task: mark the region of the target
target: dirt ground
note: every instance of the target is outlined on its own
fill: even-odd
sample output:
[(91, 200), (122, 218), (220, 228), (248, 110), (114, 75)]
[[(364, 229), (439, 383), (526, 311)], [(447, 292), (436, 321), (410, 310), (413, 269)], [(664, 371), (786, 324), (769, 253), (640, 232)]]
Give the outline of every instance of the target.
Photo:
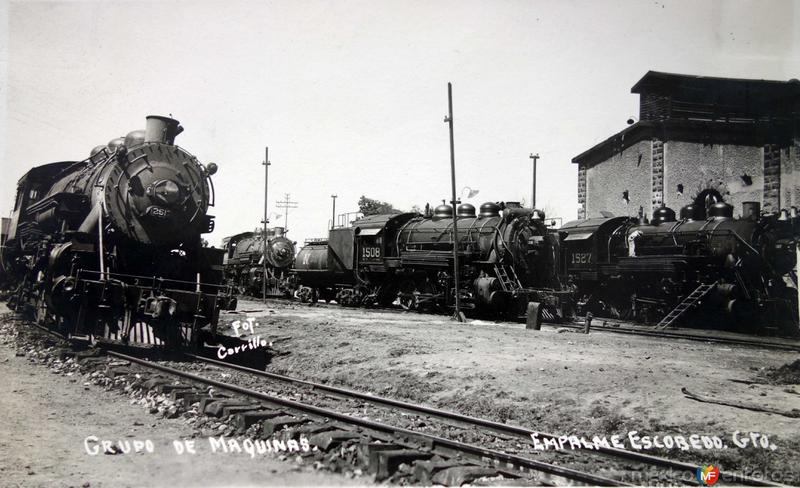
[[(442, 316), (378, 310), (349, 309), (331, 305), (310, 306), (278, 300), (266, 303), (241, 300), (237, 312), (222, 317), (222, 325), (254, 318), (254, 334), (275, 340), (274, 347), (288, 354), (274, 358), (269, 370), (363, 390), (378, 395), (402, 398), (561, 435), (570, 434), (587, 436), (620, 434), (624, 440), (632, 430), (641, 435), (716, 435), (725, 443), (726, 449), (666, 450), (654, 453), (700, 463), (717, 462), (728, 468), (773, 479), (775, 470), (793, 471), (781, 481), (800, 485), (800, 420), (800, 387), (795, 384), (742, 383), (730, 380), (759, 381), (772, 371), (798, 359), (798, 353), (682, 340), (670, 340), (597, 332), (586, 335), (571, 330), (545, 327), (540, 331), (526, 330), (523, 324), (472, 320), (460, 324)], [(686, 397), (681, 389), (722, 400), (758, 405), (785, 412), (790, 416), (701, 402)], [(732, 438), (738, 430), (737, 441), (753, 432), (768, 435), (768, 448), (740, 447)]]
[[(179, 419), (161, 419), (149, 414), (141, 405), (131, 405), (127, 397), (84, 382), (84, 378), (78, 375), (68, 377), (53, 373), (45, 366), (33, 364), (25, 356), (16, 356), (13, 345), (7, 342), (0, 344), (0, 376), (3, 386), (0, 402), (0, 431), (4, 432), (0, 446), (0, 486), (71, 486), (82, 487), (109, 486), (308, 486), (365, 484), (364, 479), (354, 480), (326, 472), (318, 472), (289, 460), (280, 460), (274, 455), (260, 455), (254, 460), (245, 453), (230, 453), (212, 452), (207, 439), (196, 439), (197, 455), (177, 454), (172, 441), (186, 439), (191, 430)], [(152, 442), (152, 453), (143, 448), (141, 452), (120, 453), (115, 455), (88, 453), (85, 442), (88, 436), (96, 436), (99, 440)], [(98, 442), (90, 439), (87, 446), (91, 452), (99, 447)]]

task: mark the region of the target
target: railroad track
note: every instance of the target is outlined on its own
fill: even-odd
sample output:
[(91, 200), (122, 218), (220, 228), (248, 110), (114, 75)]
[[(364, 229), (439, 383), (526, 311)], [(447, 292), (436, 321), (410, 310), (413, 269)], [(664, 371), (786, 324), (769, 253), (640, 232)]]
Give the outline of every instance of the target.
[[(751, 339), (711, 336), (678, 331), (666, 331), (639, 329), (634, 329), (622, 327), (626, 322), (603, 318), (594, 318), (598, 322), (605, 322), (613, 324), (618, 324), (617, 326), (601, 325), (591, 325), (591, 331), (600, 331), (614, 333), (633, 335), (687, 340), (748, 347), (772, 349), (790, 351), (800, 351), (800, 344), (781, 344), (768, 339)], [(543, 325), (554, 327), (561, 327), (579, 330), (584, 329), (583, 325), (560, 323), (562, 324), (550, 323), (543, 323)]]
[[(263, 392), (227, 381), (221, 381), (141, 358), (105, 349), (108, 356), (178, 378), (188, 384), (170, 387), (185, 392), (192, 391), (194, 401), (206, 397), (205, 410), (214, 399), (203, 394), (210, 386), (242, 397), (215, 399), (229, 404), (236, 425), (245, 428), (256, 422), (279, 418), (278, 427), (310, 424), (304, 431), (314, 435), (319, 448), (329, 449), (357, 437), (364, 448), (363, 458), (369, 460), (368, 469), (379, 479), (388, 479), (402, 462), (414, 464), (416, 481), (428, 483), (434, 480), (470, 480), (480, 476), (499, 476), (547, 485), (582, 484), (601, 486), (624, 486), (630, 484), (646, 484), (644, 479), (630, 480), (618, 475), (634, 464), (669, 471), (671, 484), (685, 483), (693, 478), (697, 465), (629, 450), (599, 446), (564, 451), (536, 452), (532, 450), (532, 435), (536, 434), (541, 442), (546, 438), (557, 442), (561, 436), (447, 411), (245, 367), (193, 354), (183, 353), (194, 364), (201, 363), (226, 371), (237, 371), (252, 377), (290, 386), (296, 391), (312, 391), (324, 396), (363, 403), (428, 419), (434, 419), (459, 428), (469, 428), (486, 434), (499, 436), (501, 449), (494, 449), (344, 413), (315, 404), (289, 399), (284, 395)], [(762, 486), (782, 486), (729, 471), (720, 474), (721, 481), (737, 485)], [(577, 459), (594, 470), (604, 469), (618, 476), (602, 476), (568, 466)], [(61, 339), (66, 337), (37, 325), (39, 329)], [(244, 409), (240, 398), (256, 402)], [(218, 406), (218, 411), (224, 411), (224, 406)], [(658, 474), (651, 471), (650, 479)], [(331, 429), (332, 424), (342, 428)]]
[[(229, 402), (229, 412), (235, 412), (236, 424), (245, 429), (251, 421), (271, 421), (270, 427), (304, 424), (303, 431), (312, 435), (309, 441), (318, 448), (328, 449), (339, 445), (345, 440), (358, 439), (364, 450), (363, 458), (369, 458), (368, 469), (380, 480), (388, 479), (403, 464), (414, 465), (414, 476), (418, 482), (443, 482), (457, 484), (479, 478), (501, 476), (508, 479), (532, 481), (545, 486), (559, 486), (576, 483), (597, 486), (631, 486), (626, 483), (594, 474), (495, 450), (376, 421), (349, 415), (333, 410), (217, 380), (121, 353), (106, 350), (109, 356), (186, 381), (191, 385), (199, 385), (227, 391), (257, 402), (243, 408), (235, 399), (216, 400), (217, 403)], [(208, 398), (204, 405), (207, 411), (214, 401)], [(330, 430), (332, 425), (344, 426), (343, 430)], [(222, 409), (224, 416), (225, 406), (217, 406)]]
[[(310, 389), (344, 398), (349, 398), (375, 405), (397, 409), (419, 416), (426, 416), (463, 426), (467, 426), (485, 430), (522, 441), (532, 446), (532, 437), (535, 433), (540, 440), (547, 439), (558, 441), (561, 436), (457, 413), (402, 401), (368, 394), (348, 389), (318, 383), (288, 376), (253, 369), (191, 354), (186, 355), (192, 359), (221, 368), (241, 371), (260, 378)], [(697, 469), (698, 465), (628, 450), (609, 447), (598, 446), (593, 449), (579, 449), (580, 453), (591, 456), (598, 455), (611, 459), (628, 461), (667, 469), (693, 477)], [(745, 476), (735, 472), (728, 471), (720, 474), (721, 480), (739, 485), (760, 486), (781, 486), (781, 485)]]
[[(651, 330), (639, 328), (630, 328), (631, 323), (620, 320), (599, 317), (595, 317), (590, 331), (598, 331), (638, 336), (688, 340), (692, 341), (757, 348), (762, 348), (796, 352), (800, 352), (800, 342), (790, 338), (771, 338), (757, 339), (713, 336), (676, 330)], [(583, 324), (542, 322), (543, 326), (583, 330)], [(382, 313), (403, 312), (403, 310), (390, 307), (371, 307), (369, 311)], [(298, 304), (298, 301), (285, 298), (272, 299), (287, 304)], [(340, 306), (319, 302), (316, 307), (335, 308), (344, 308)], [(793, 343), (779, 343), (774, 339), (785, 339)], [(604, 322), (617, 325), (600, 325)], [(411, 313), (424, 314), (423, 312), (409, 312)], [(252, 297), (247, 299), (258, 300)]]

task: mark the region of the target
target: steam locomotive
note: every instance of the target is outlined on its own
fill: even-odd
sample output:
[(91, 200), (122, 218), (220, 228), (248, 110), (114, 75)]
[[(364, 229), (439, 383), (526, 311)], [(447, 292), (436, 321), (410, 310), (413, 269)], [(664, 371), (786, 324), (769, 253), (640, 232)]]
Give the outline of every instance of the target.
[(13, 214), (2, 258), (6, 269), (14, 279), (15, 289), (9, 303), (14, 310), (27, 313), (39, 322), (69, 334), (89, 336), (95, 339), (136, 344), (179, 346), (200, 343), (215, 336), (219, 312), (236, 308), (236, 299), (222, 283), (223, 251), (202, 246), (201, 235), (214, 229), (214, 218), (207, 210), (215, 204), (211, 177), (217, 170), (216, 163), (201, 164), (196, 157), (173, 143), (176, 136), (184, 130), (176, 120), (167, 117), (147, 116), (145, 131), (138, 130), (94, 148), (86, 160), (51, 163), (33, 168), (19, 180)]
[(299, 251), (294, 270), (301, 285), (299, 296), (304, 302), (317, 299), (334, 300), (343, 305), (355, 306), (365, 304), (389, 305), (397, 300), (404, 309), (429, 310), (449, 310), (457, 292), (465, 310), (515, 317), (523, 313), (535, 290), (555, 286), (558, 236), (546, 228), (543, 211), (522, 208), (516, 203), (504, 204), (484, 203), (476, 216), (475, 207), (469, 204), (458, 205), (455, 217), (458, 221), (459, 290), (455, 290), (453, 271), (453, 207), (441, 204), (429, 217), (414, 213), (374, 215), (354, 221), (351, 226), (331, 229), (328, 238), (310, 242)]
[(733, 206), (722, 201), (721, 195), (715, 194), (705, 206), (702, 199), (681, 209), (678, 220), (673, 210), (665, 207), (656, 210), (650, 224), (628, 217), (597, 218), (566, 223), (561, 229), (561, 267), (564, 282), (577, 296), (579, 306), (596, 314), (654, 323), (663, 329), (694, 314), (692, 321), (706, 327), (733, 328), (750, 332), (797, 332), (797, 278), (793, 271), (795, 264), (795, 242), (800, 220), (785, 210), (779, 215), (761, 215), (759, 202), (744, 203), (741, 218), (733, 218)]
[[(291, 296), (294, 290), (294, 278), (289, 273), (294, 263), (296, 243), (285, 237), (283, 226), (267, 229), (266, 241), (263, 232), (247, 232), (224, 238), (223, 245), (225, 250), (224, 265), (226, 282), (241, 294), (259, 296), (265, 293), (269, 296)], [(266, 268), (266, 283), (264, 283), (264, 272)]]

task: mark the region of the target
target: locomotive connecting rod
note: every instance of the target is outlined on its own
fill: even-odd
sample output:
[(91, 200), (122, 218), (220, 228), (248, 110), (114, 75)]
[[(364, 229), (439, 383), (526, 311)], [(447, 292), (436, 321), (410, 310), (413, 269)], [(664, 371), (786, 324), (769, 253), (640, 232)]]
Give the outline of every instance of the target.
[(459, 278), (459, 270), (458, 251), (459, 241), (456, 210), (457, 205), (454, 148), (453, 113), (452, 90), (452, 83), (448, 82), (448, 103), (449, 113), (445, 120), (449, 126), (450, 150), (451, 178), (452, 200), (451, 199), (453, 224), (452, 229), (453, 247), (454, 297), (455, 313), (454, 318), (460, 322), (465, 321), (460, 309), (460, 302), (459, 291), (460, 287)]

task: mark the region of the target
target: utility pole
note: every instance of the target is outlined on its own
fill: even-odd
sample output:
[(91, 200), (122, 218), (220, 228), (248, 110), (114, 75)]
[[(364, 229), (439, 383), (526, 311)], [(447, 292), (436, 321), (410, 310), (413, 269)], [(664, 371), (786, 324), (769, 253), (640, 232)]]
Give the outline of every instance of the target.
[(265, 159), (263, 163), (265, 170), (264, 202), (263, 234), (262, 265), (262, 298), (266, 303), (267, 262), (267, 226), (269, 222), (268, 217), (268, 169), (270, 165), (268, 154), (268, 147), (265, 147)]
[(285, 193), (283, 201), (277, 201), (276, 204), (278, 208), (284, 208), (284, 216), (285, 220), (284, 227), (284, 232), (288, 232), (288, 217), (289, 209), (297, 208), (298, 202), (290, 201), (290, 193)]
[(454, 145), (453, 116), (452, 84), (448, 81), (448, 102), (449, 114), (443, 120), (449, 124), (450, 148), (451, 172), (452, 206), (453, 228), (452, 232), (453, 238), (454, 281), (455, 290), (454, 294), (455, 302), (455, 319), (461, 323), (464, 319), (460, 309), (460, 303), (459, 290), (460, 286), (459, 277), (459, 268), (458, 255), (459, 241), (456, 210), (457, 205), (455, 168)]
[(536, 181), (537, 165), (537, 161), (539, 157), (538, 153), (535, 154), (531, 153), (529, 158), (533, 160), (533, 167), (532, 190), (532, 195), (531, 208), (535, 210), (536, 204)]
[(336, 199), (338, 195), (334, 194), (331, 195), (332, 201), (332, 212), (331, 229), (335, 228), (335, 215)]

